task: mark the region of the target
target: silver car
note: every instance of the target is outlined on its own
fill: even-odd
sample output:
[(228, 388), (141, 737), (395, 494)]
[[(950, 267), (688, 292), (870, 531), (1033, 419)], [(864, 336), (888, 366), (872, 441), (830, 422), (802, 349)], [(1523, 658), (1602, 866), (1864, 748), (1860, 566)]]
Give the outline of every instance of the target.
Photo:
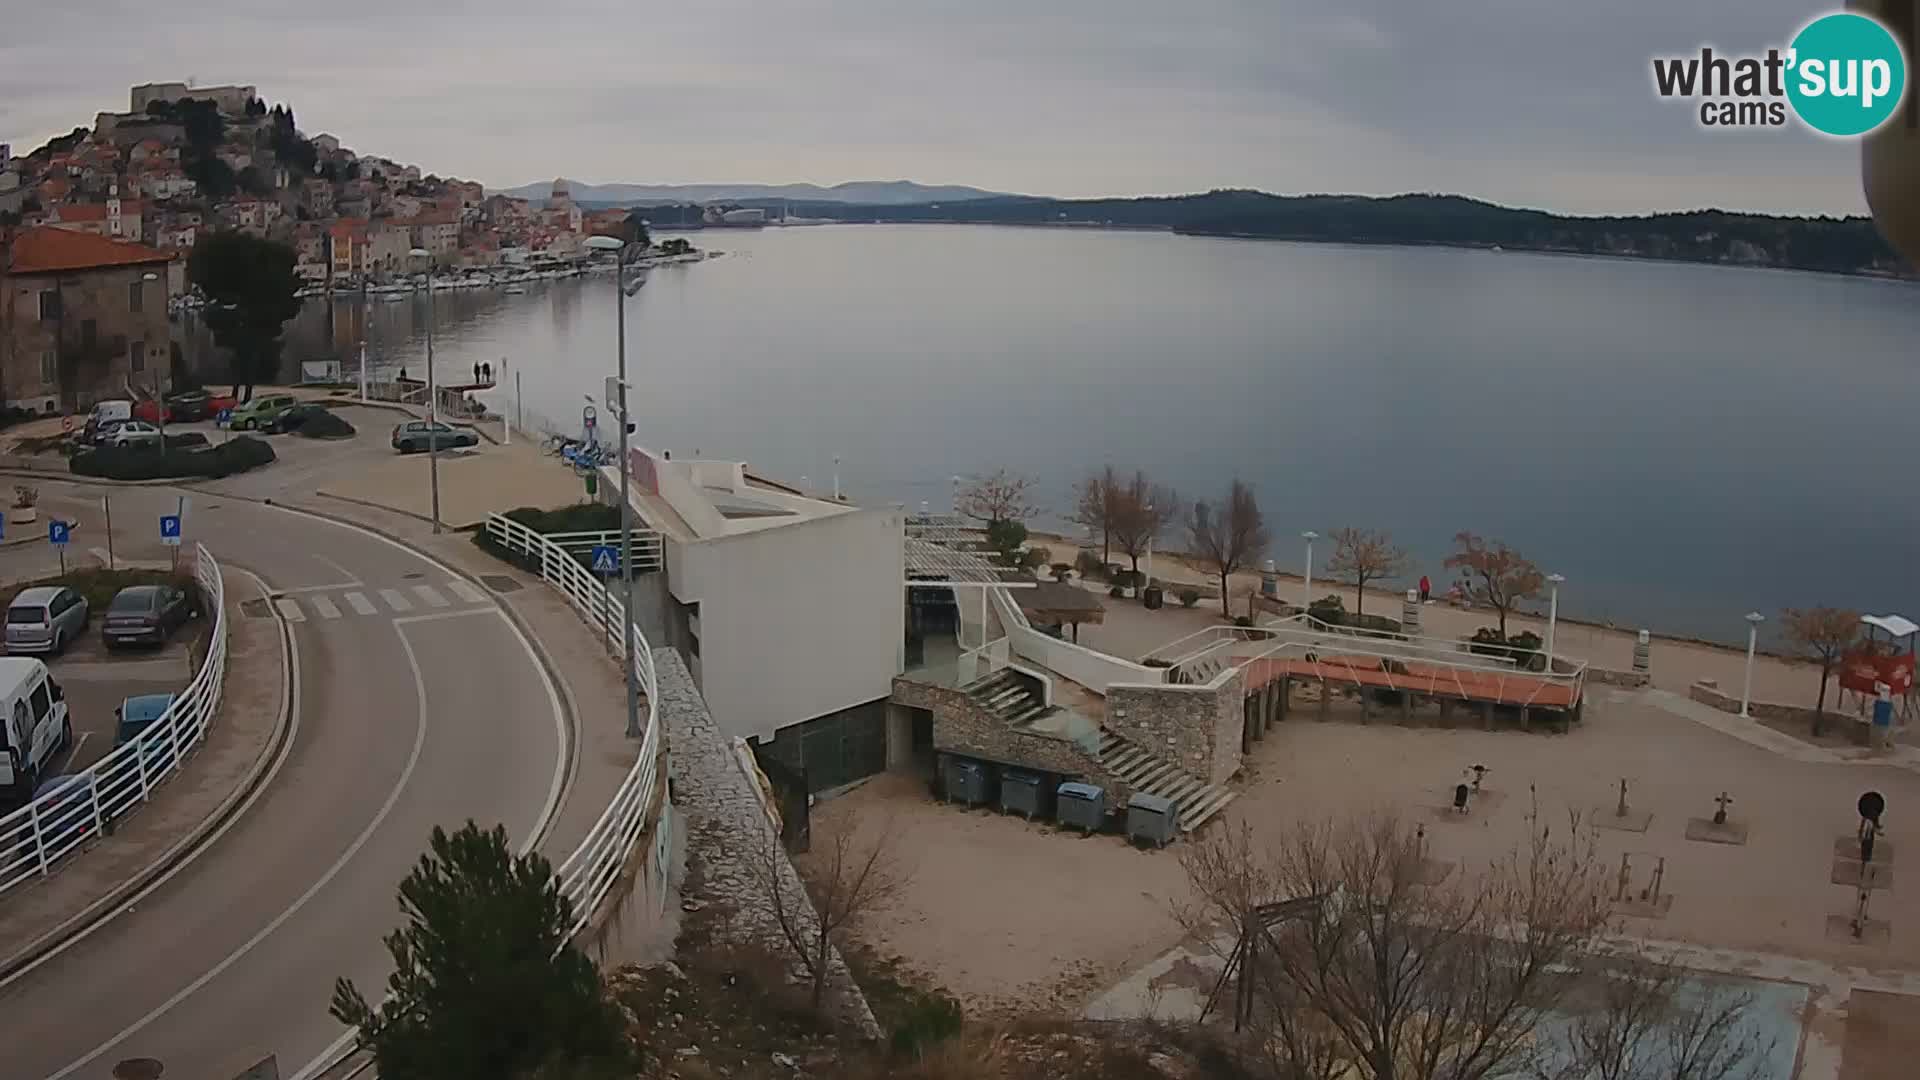
[(5, 646), (8, 654), (44, 653), (59, 654), (88, 627), (90, 614), (86, 600), (73, 588), (58, 586), (42, 586), (22, 590), (13, 600), (6, 611)]

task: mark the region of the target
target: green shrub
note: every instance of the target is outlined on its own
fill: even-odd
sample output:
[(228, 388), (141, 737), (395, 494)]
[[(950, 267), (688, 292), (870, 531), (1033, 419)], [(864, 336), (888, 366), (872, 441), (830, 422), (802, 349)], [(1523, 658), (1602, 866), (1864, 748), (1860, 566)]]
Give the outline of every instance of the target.
[(1201, 597), (1198, 589), (1188, 588), (1183, 588), (1177, 596), (1184, 607), (1191, 608), (1197, 604)]
[(1051, 563), (1051, 551), (1043, 546), (1033, 546), (1028, 548), (1022, 559), (1022, 565), (1031, 570), (1037, 570)]
[(1105, 568), (1099, 557), (1091, 551), (1082, 550), (1077, 553), (1074, 567), (1084, 579), (1098, 579), (1104, 576)]
[[(550, 510), (528, 507), (517, 508), (502, 515), (536, 532), (544, 534), (617, 531), (621, 525), (621, 513), (618, 507), (589, 501)], [(522, 552), (509, 551), (496, 543), (482, 525), (472, 533), (472, 542), (480, 549), (497, 558), (535, 574), (541, 573), (540, 559)], [(583, 566), (591, 566), (591, 551), (581, 550), (573, 556)], [(653, 571), (636, 566), (636, 575)], [(641, 523), (636, 520), (635, 529), (642, 528)]]
[(1110, 598), (1124, 598), (1124, 587), (1120, 585), (1116, 584), (1110, 587), (1109, 594)]
[(901, 1058), (917, 1059), (938, 1044), (959, 1035), (963, 1027), (964, 1015), (960, 1005), (954, 999), (938, 993), (919, 992), (894, 1027), (891, 1036), (891, 1049)]
[(307, 438), (326, 439), (334, 439), (351, 437), (356, 434), (356, 429), (352, 424), (331, 411), (325, 411), (310, 416), (294, 429), (296, 434)]
[(165, 445), (169, 451), (180, 449), (189, 449), (209, 446), (209, 441), (203, 433), (190, 431), (176, 434), (169, 433), (165, 437)]
[(70, 470), (77, 475), (127, 481), (199, 478), (221, 478), (268, 464), (276, 460), (276, 454), (267, 442), (253, 437), (241, 436), (215, 446), (163, 453), (153, 447), (101, 447), (78, 454), (70, 460)]
[(1328, 625), (1335, 626), (1344, 625), (1347, 621), (1343, 598), (1336, 594), (1330, 594), (1310, 603), (1307, 612), (1310, 617)]

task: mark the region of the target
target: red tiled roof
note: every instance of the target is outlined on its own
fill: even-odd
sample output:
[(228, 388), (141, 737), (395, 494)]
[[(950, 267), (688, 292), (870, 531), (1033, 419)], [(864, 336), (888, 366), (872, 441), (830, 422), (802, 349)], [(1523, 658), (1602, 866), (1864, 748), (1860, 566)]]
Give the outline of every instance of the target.
[(20, 274), (53, 273), (170, 262), (174, 258), (172, 254), (131, 242), (115, 240), (89, 233), (50, 226), (41, 226), (17, 232), (12, 248), (12, 272)]

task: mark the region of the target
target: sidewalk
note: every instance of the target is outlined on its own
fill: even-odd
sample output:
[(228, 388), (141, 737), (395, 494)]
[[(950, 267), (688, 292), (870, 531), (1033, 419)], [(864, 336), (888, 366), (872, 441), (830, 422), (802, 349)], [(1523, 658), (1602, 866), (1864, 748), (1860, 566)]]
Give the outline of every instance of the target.
[(284, 625), (279, 619), (243, 618), (239, 604), (266, 596), (254, 578), (240, 571), (224, 571), (229, 625), (229, 652), (219, 712), (200, 746), (186, 758), (181, 771), (156, 788), (147, 805), (122, 818), (113, 833), (58, 864), (48, 879), (14, 888), (0, 902), (0, 976), (17, 971), (122, 904), (182, 858), (186, 858), (205, 836), (222, 824), (251, 793), (283, 746), (288, 718)]

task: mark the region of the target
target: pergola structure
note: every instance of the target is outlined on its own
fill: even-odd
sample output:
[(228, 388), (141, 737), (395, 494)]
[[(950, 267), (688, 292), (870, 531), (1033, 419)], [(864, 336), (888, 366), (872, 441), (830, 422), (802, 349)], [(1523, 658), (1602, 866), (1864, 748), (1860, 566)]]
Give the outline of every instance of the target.
[(1083, 588), (1060, 582), (1037, 582), (1032, 589), (1015, 594), (1014, 598), (1029, 621), (1039, 625), (1070, 626), (1076, 644), (1078, 627), (1082, 622), (1100, 626), (1104, 621), (1104, 606), (1096, 595)]

